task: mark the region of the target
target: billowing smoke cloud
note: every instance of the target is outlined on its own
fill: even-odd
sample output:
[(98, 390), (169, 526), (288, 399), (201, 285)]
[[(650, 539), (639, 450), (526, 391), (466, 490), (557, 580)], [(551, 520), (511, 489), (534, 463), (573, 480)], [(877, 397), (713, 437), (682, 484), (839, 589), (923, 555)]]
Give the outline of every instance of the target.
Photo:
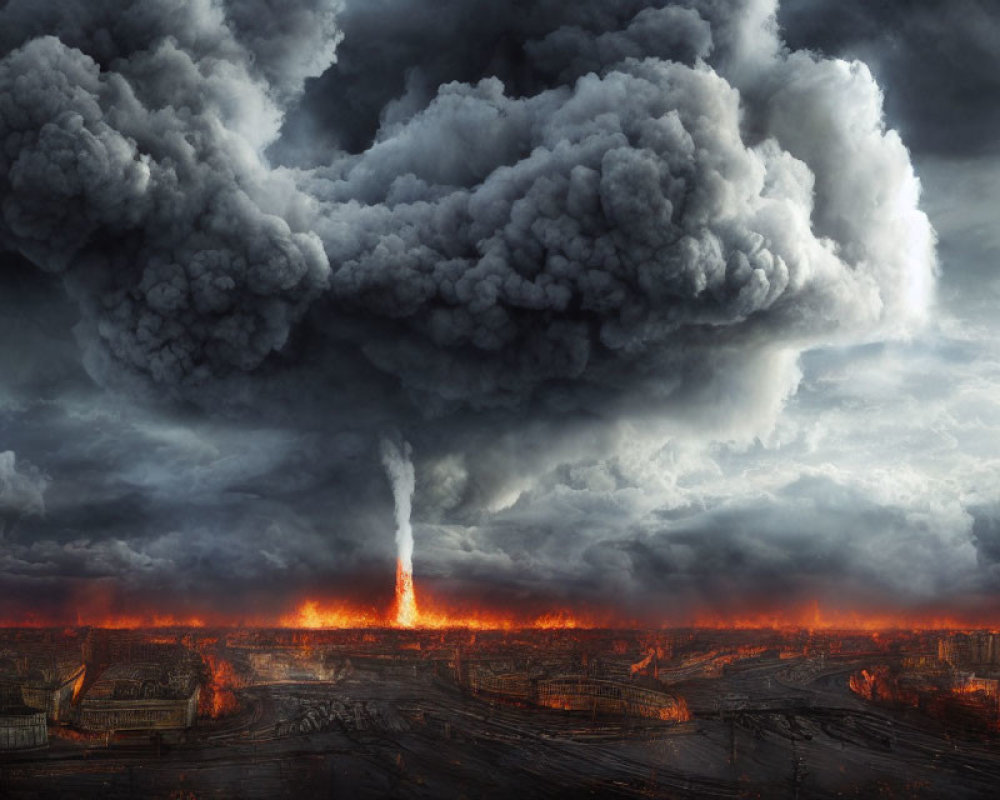
[(0, 539), (12, 531), (19, 520), (26, 515), (40, 515), (45, 513), (44, 494), (49, 482), (47, 477), (33, 469), (24, 470), (17, 467), (15, 453), (11, 451), (0, 452)]
[(412, 561), (414, 545), (411, 521), (412, 501), (415, 485), (415, 472), (411, 458), (411, 449), (409, 444), (405, 442), (398, 444), (384, 437), (381, 444), (382, 462), (391, 483), (395, 507), (397, 553), (399, 561), (404, 571), (412, 573)]
[[(277, 99), (293, 94), (316, 63), (313, 54), (306, 61), (280, 36), (264, 42), (246, 30), (248, 8), (233, 15), (216, 3), (175, 4), (139, 0), (131, 3), (69, 3), (38, 10), (36, 4), (8, 3), (0, 13), (8, 45), (18, 45), (0, 61), (0, 129), (6, 145), (0, 159), (2, 214), (0, 241), (48, 271), (62, 272), (109, 356), (123, 367), (165, 384), (196, 382), (205, 376), (252, 368), (285, 343), (291, 325), (328, 283), (328, 264), (317, 236), (301, 227), (282, 205), (281, 194), (292, 191), (261, 161), (259, 150), (276, 136), (282, 119)], [(332, 53), (331, 11), (324, 4), (315, 4), (309, 25), (305, 4), (296, 28), (314, 26), (316, 48)], [(260, 13), (252, 24), (264, 26), (273, 14)], [(273, 4), (253, 3), (263, 12)]]
[(296, 330), (318, 330), (332, 370), (351, 352), (400, 382), (406, 395), (431, 415), (461, 408), (520, 407), (540, 399), (546, 408), (597, 410), (631, 397), (659, 407), (684, 404), (770, 351), (894, 329), (920, 314), (928, 298), (933, 261), (931, 228), (917, 206), (919, 188), (899, 138), (883, 128), (880, 92), (865, 67), (782, 52), (771, 23), (772, 4), (748, 0), (724, 11), (712, 2), (540, 5), (522, 21), (516, 6), (501, 3), (477, 21), (463, 4), (445, 4), (434, 26), (508, 44), (489, 64), (392, 61), (420, 56), (423, 32), (410, 13), (393, 15), (413, 36), (384, 44), (366, 24), (387, 5), (348, 6), (343, 19), (352, 60), (335, 68), (344, 86), (367, 87), (368, 60), (382, 57), (410, 83), (383, 104), (373, 140), (357, 155), (330, 147), (315, 169), (273, 168), (264, 154), (307, 76), (317, 74), (334, 59), (336, 4), (313, 1), (279, 12), (270, 3), (185, 5), (139, 0), (125, 5), (67, 3), (41, 13), (12, 2), (1, 11), (9, 51), (0, 66), (2, 241), (47, 270), (61, 272), (83, 308), (99, 376), (114, 367), (204, 402), (198, 387), (274, 360)]
[[(60, 281), (81, 315), (74, 331), (89, 375), (124, 399), (122, 413), (56, 375), (47, 379), (72, 398), (24, 423), (0, 419), (14, 439), (4, 444), (55, 474), (31, 449), (55, 430), (70, 432), (51, 462), (73, 476), (48, 503), (59, 541), (118, 536), (168, 574), (215, 569), (218, 540), (205, 518), (249, 542), (233, 571), (255, 588), (264, 574), (299, 580), (320, 540), (330, 544), (321, 568), (341, 576), (362, 564), (380, 574), (387, 554), (373, 533), (390, 525), (374, 442), (382, 430), (398, 429), (415, 447), (421, 479), (417, 516), (456, 534), (437, 541), (495, 564), (510, 552), (511, 572), (542, 578), (566, 563), (564, 494), (587, 504), (598, 490), (614, 497), (605, 528), (621, 523), (621, 496), (643, 495), (640, 519), (687, 497), (659, 468), (622, 469), (638, 437), (654, 453), (671, 438), (752, 438), (770, 426), (800, 380), (799, 353), (818, 345), (864, 342), (907, 331), (929, 307), (935, 267), (933, 233), (918, 205), (920, 189), (903, 142), (883, 121), (881, 91), (865, 65), (789, 50), (778, 38), (774, 0), (603, 0), (471, 3), (466, 0), (196, 0), (78, 0), (49, 4), (12, 0), (0, 5), (0, 245), (35, 266), (39, 295)], [(408, 445), (389, 445), (382, 452), (395, 492), (400, 562), (413, 566), (409, 507), (414, 490)], [(514, 525), (545, 482), (558, 484), (551, 517)], [(447, 573), (449, 560), (428, 540), (428, 572)], [(548, 542), (554, 555), (537, 570), (521, 569)], [(25, 574), (54, 548), (24, 549)], [(583, 550), (598, 532), (573, 523), (572, 535)], [(265, 545), (278, 527), (295, 546)], [(167, 559), (185, 541), (191, 562)], [(107, 517), (89, 515), (96, 496)], [(153, 409), (135, 396), (167, 401)]]

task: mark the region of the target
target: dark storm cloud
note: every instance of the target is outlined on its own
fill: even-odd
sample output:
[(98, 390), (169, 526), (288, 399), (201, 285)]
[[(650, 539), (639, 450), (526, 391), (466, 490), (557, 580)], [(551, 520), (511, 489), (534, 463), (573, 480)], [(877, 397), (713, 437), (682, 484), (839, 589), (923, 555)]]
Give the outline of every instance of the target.
[(885, 91), (887, 121), (899, 130), (911, 151), (924, 188), (925, 207), (940, 238), (939, 255), (942, 271), (939, 297), (942, 309), (964, 318), (993, 319), (1000, 294), (997, 267), (1000, 248), (997, 236), (1000, 201), (1000, 46), (1000, 7), (988, 0), (962, 0), (946, 3), (923, 0), (908, 2), (832, 2), (825, 0), (784, 0), (778, 13), (785, 37), (792, 47), (808, 47), (832, 56), (863, 59), (870, 66)]
[[(190, 387), (256, 367), (283, 346), (310, 304), (320, 329), (356, 322), (340, 350), (357, 348), (378, 369), (393, 376), (432, 410), (519, 404), (546, 385), (570, 382), (592, 391), (698, 386), (759, 349), (898, 322), (921, 306), (931, 266), (929, 229), (915, 205), (918, 191), (899, 140), (881, 128), (877, 88), (864, 71), (800, 56), (779, 56), (759, 3), (724, 14), (710, 4), (674, 8), (584, 5), (571, 16), (542, 4), (518, 42), (541, 92), (519, 98), (495, 78), (439, 85), (426, 106), (399, 97), (367, 151), (304, 174), (270, 169), (258, 151), (273, 138), (284, 103), (304, 76), (330, 59), (335, 35), (291, 49), (269, 35), (268, 15), (195, 4), (183, 12), (138, 1), (111, 32), (102, 5), (42, 14), (3, 61), (3, 240), (46, 270), (63, 272), (110, 364), (168, 386)], [(406, 73), (421, 50), (404, 49), (392, 68)], [(306, 5), (299, 14), (328, 24), (331, 10)], [(766, 45), (758, 53), (732, 32), (742, 27)], [(743, 141), (742, 116), (754, 118), (756, 145)], [(753, 106), (743, 110), (736, 86), (748, 80)], [(12, 28), (26, 12), (17, 3), (4, 9)], [(36, 37), (79, 24), (84, 34)], [(696, 60), (710, 53), (721, 73)], [(489, 18), (517, 19), (512, 7)], [(840, 123), (849, 108), (855, 124)]]
[(690, 64), (713, 49), (713, 37), (709, 24), (694, 9), (643, 0), (611, 3), (588, 0), (571, 5), (555, 2), (502, 2), (474, 5), (462, 0), (442, 0), (433, 4), (420, 0), (348, 1), (338, 19), (345, 38), (338, 50), (336, 63), (308, 88), (301, 107), (290, 112), (284, 141), (277, 144), (274, 150), (293, 159), (315, 157), (321, 144), (359, 153), (371, 145), (381, 124), (395, 122), (427, 106), (443, 84), (454, 82), (473, 83), (486, 76), (498, 77), (513, 96), (531, 95), (632, 57), (657, 56)]
[(39, 515), (45, 513), (44, 494), (48, 482), (46, 477), (33, 468), (18, 468), (15, 452), (10, 451), (0, 452), (0, 538), (4, 538), (24, 515)]
[(992, 0), (960, 0), (944, 3), (931, 0), (874, 3), (863, 0), (784, 0), (778, 16), (790, 47), (809, 47), (829, 54), (863, 59), (887, 89), (886, 107), (893, 124), (900, 128), (908, 145), (921, 153), (958, 154), (997, 153), (1000, 146), (1000, 17)]
[(961, 542), (971, 520), (889, 499), (850, 479), (813, 470), (770, 491), (744, 494), (732, 487), (731, 497), (645, 513), (640, 493), (609, 489), (571, 490), (565, 487), (538, 495), (497, 516), (490, 530), (419, 527), (416, 535), (433, 543), (441, 583), (459, 592), (474, 584), (505, 586), (509, 592), (589, 601), (601, 606), (618, 606), (649, 622), (682, 621), (707, 610), (750, 615), (756, 610), (785, 608), (792, 614), (814, 601), (827, 610), (881, 605), (883, 611), (949, 604), (986, 588), (985, 572), (976, 569), (974, 550)]
[(1000, 577), (1000, 506), (980, 506), (969, 510), (973, 517), (972, 536), (980, 564), (984, 567), (995, 581)]
[[(600, 491), (634, 491), (624, 476), (578, 465), (623, 447), (615, 425), (620, 419), (674, 417), (695, 437), (710, 417), (725, 437), (767, 426), (798, 381), (795, 359), (802, 348), (901, 333), (927, 309), (934, 273), (933, 234), (918, 206), (919, 187), (902, 140), (884, 125), (880, 91), (866, 67), (785, 49), (777, 38), (771, 1), (433, 2), (428, 0), (197, 2), (67, 2), (40, 6), (23, 0), (0, 6), (0, 245), (43, 271), (42, 284), (15, 288), (29, 310), (59, 307), (58, 342), (28, 337), (38, 355), (81, 349), (89, 376), (115, 393), (112, 401), (75, 370), (34, 368), (6, 382), (5, 448), (50, 474), (45, 516), (9, 555), (11, 573), (217, 577), (222, 583), (361, 568), (391, 552), (391, 505), (374, 446), (381, 431), (399, 429), (415, 446), (419, 517), (482, 530), (460, 542), (488, 558), (557, 559), (570, 529), (541, 513), (516, 525), (491, 521), (550, 479), (593, 497), (580, 547), (606, 536), (624, 507), (601, 508)], [(548, 573), (573, 586), (601, 586), (600, 563), (623, 564), (642, 548), (608, 546)], [(449, 563), (445, 547), (418, 541), (415, 559)], [(73, 300), (45, 299), (59, 283)]]
[[(46, 270), (71, 273), (67, 279), (112, 356), (161, 382), (174, 382), (206, 370), (250, 368), (284, 343), (290, 324), (326, 283), (327, 263), (316, 238), (261, 208), (246, 187), (262, 171), (253, 151), (254, 144), (275, 133), (281, 116), (266, 90), (284, 97), (295, 92), (321, 52), (333, 53), (330, 9), (307, 6), (282, 18), (291, 24), (287, 37), (309, 27), (312, 46), (306, 59), (280, 34), (261, 42), (247, 26), (245, 4), (229, 26), (223, 8), (206, 2), (174, 6), (137, 1), (129, 4), (61, 4), (38, 10), (35, 4), (9, 3), (3, 10), (5, 38), (12, 50), (0, 67), (4, 89), (1, 115), (6, 145), (0, 163), (3, 181), (3, 241)], [(267, 25), (275, 13), (270, 3), (254, 3), (255, 24)]]

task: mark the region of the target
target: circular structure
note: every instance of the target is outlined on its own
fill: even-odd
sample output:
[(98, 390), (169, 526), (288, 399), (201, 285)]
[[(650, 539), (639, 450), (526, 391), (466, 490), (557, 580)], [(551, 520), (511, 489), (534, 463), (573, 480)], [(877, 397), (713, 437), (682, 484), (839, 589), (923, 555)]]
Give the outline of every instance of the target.
[(42, 747), (48, 744), (47, 726), (45, 712), (25, 706), (9, 706), (0, 709), (0, 751), (9, 751), (30, 749)]

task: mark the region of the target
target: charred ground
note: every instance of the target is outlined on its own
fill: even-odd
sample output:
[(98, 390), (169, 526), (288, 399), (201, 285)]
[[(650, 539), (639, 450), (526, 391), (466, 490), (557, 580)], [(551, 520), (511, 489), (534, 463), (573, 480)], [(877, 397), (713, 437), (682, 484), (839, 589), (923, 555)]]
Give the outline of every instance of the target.
[[(0, 753), (0, 796), (13, 798), (78, 797), (126, 798), (295, 797), (836, 797), (989, 797), (1000, 775), (997, 750), (1000, 637), (986, 632), (853, 632), (675, 630), (423, 631), (375, 629), (329, 631), (168, 629), (141, 631), (10, 629), (0, 634), (0, 674), (7, 706), (47, 703), (48, 745)], [(197, 720), (183, 716), (196, 703)]]

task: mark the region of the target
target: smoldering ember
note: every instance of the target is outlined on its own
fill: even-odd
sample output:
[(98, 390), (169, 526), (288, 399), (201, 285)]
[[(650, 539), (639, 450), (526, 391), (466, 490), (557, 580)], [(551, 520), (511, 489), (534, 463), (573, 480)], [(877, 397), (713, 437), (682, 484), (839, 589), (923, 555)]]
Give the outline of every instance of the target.
[(994, 798), (1000, 773), (1000, 170), (1000, 6), (988, 0), (195, 0), (0, 0), (0, 798), (198, 798), (347, 797)]

